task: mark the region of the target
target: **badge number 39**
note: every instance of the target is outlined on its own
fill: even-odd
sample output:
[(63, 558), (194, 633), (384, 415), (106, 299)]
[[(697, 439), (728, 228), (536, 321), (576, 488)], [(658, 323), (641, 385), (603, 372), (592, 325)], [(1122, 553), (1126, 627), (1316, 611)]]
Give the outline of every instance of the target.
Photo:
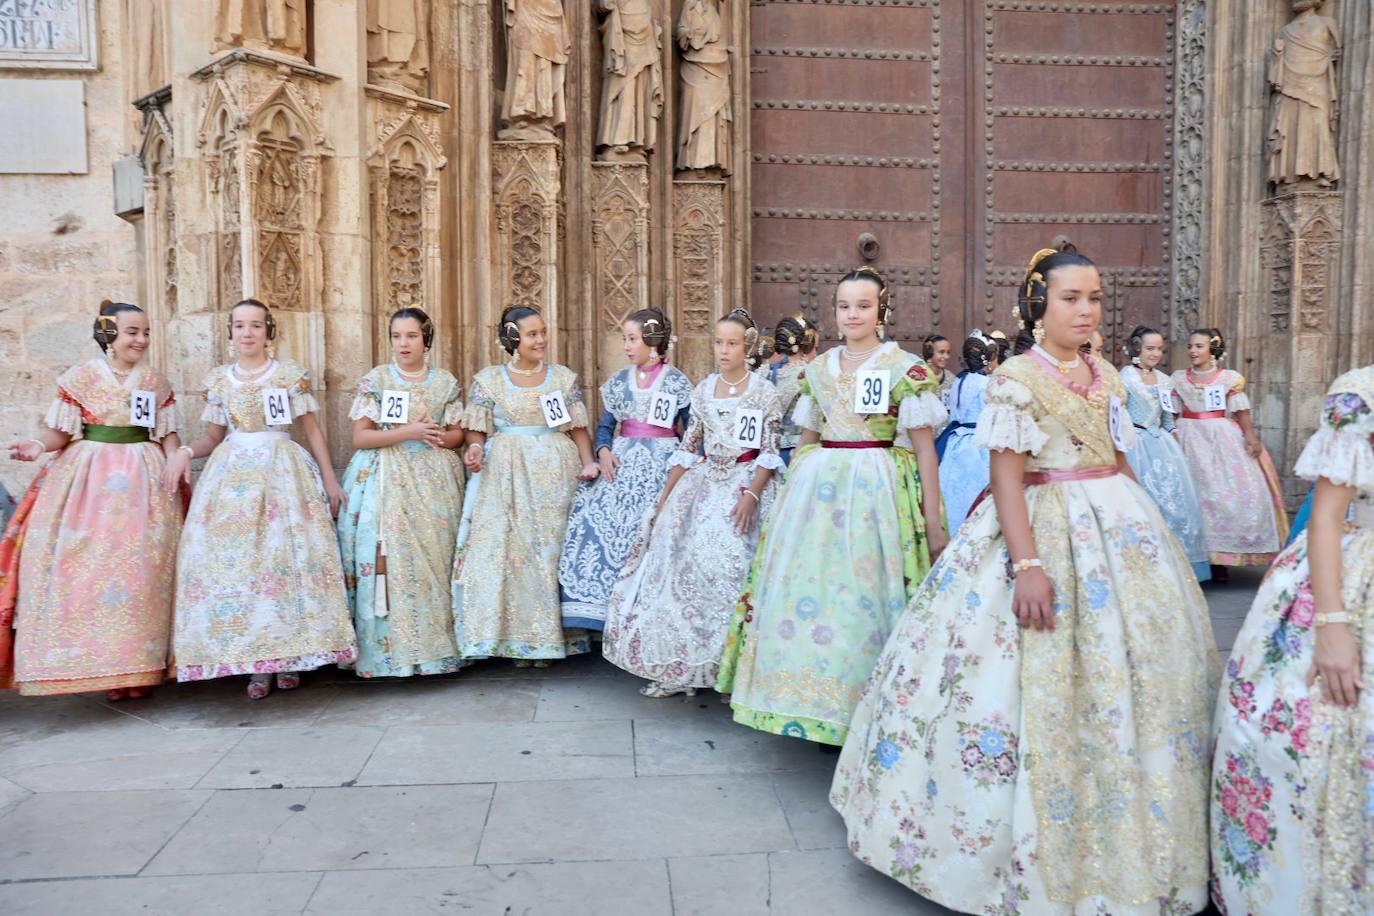
[(292, 417), (288, 392), (286, 388), (265, 388), (262, 393), (265, 421), (268, 426), (280, 426), (289, 425), (292, 421)]
[(860, 414), (877, 414), (886, 413), (888, 409), (890, 374), (888, 370), (879, 369), (875, 370), (863, 370), (856, 373), (854, 411)]
[(569, 420), (568, 408), (562, 391), (558, 390), (540, 397), (540, 402), (546, 424), (549, 428), (555, 428), (567, 424)]
[(131, 425), (150, 429), (154, 428), (156, 419), (155, 393), (145, 390), (135, 390), (131, 393), (130, 412), (130, 419)]
[(648, 422), (652, 426), (665, 429), (672, 429), (676, 410), (676, 399), (671, 395), (659, 392), (655, 394), (651, 403)]
[(762, 437), (763, 411), (758, 409), (746, 410), (736, 410), (733, 420), (734, 446), (744, 449), (754, 449), (761, 447)]
[(407, 424), (410, 392), (401, 391), (384, 390), (382, 394), (382, 422), (388, 424)]

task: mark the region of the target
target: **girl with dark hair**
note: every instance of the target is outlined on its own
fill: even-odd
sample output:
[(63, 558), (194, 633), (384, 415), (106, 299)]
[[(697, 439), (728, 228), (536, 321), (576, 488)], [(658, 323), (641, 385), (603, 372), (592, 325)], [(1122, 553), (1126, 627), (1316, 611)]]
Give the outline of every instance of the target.
[(929, 366), (933, 368), (939, 388), (939, 396), (947, 411), (951, 405), (951, 392), (956, 379), (956, 374), (948, 369), (948, 365), (953, 355), (952, 342), (946, 337), (936, 332), (924, 338), (922, 346), (922, 357)]
[(997, 349), (997, 352), (992, 369), (996, 368), (1006, 361), (1012, 354), (1012, 343), (1001, 330), (995, 330), (991, 332), (990, 336)]
[(978, 496), (987, 486), (989, 473), (989, 455), (987, 450), (976, 445), (973, 439), (983, 407), (983, 394), (989, 382), (988, 367), (997, 355), (996, 344), (979, 330), (974, 330), (964, 342), (961, 355), (964, 366), (952, 391), (951, 404), (951, 420), (936, 442), (937, 453), (940, 457), (940, 484), (948, 528), (952, 532), (957, 531)]
[(801, 438), (802, 430), (792, 419), (791, 415), (801, 394), (801, 378), (806, 367), (815, 356), (819, 335), (814, 325), (802, 315), (781, 319), (774, 333), (774, 353), (765, 370), (766, 377), (777, 388), (783, 414), (783, 421), (780, 453), (785, 463), (790, 465), (791, 457)]
[(1220, 367), (1227, 348), (1219, 329), (1202, 327), (1190, 333), (1188, 347), (1191, 368), (1174, 372), (1172, 380), (1181, 417), (1177, 422), (1177, 435), (1192, 472), (1200, 500), (1205, 537), (1211, 564), (1217, 567), (1268, 565), (1282, 547), (1288, 527), (1278, 476), (1271, 459), (1254, 430), (1243, 376), (1239, 372)]
[(410, 306), (392, 314), (388, 326), (394, 361), (375, 367), (360, 380), (350, 413), (354, 454), (344, 474), (345, 507), (337, 523), (345, 582), (360, 650), (355, 669), (361, 677), (403, 677), (453, 672), (463, 665), (455, 641), (451, 595), (452, 560), (462, 512), (464, 469), (456, 451), (463, 440), (461, 387), (451, 372), (428, 364), (435, 325), (423, 310)]
[(774, 475), (784, 466), (778, 453), (781, 410), (773, 385), (746, 366), (746, 355), (754, 348), (758, 333), (747, 311), (736, 308), (716, 323), (713, 340), (716, 369), (693, 390), (689, 425), (679, 449), (670, 457), (668, 477), (614, 588), (607, 613), (603, 654), (610, 662), (650, 682), (639, 692), (655, 699), (714, 687), (729, 621), (775, 491)]
[(1173, 382), (1158, 368), (1165, 354), (1164, 336), (1152, 326), (1140, 325), (1132, 331), (1124, 348), (1131, 362), (1120, 373), (1127, 395), (1125, 407), (1136, 430), (1137, 444), (1125, 454), (1137, 480), (1153, 499), (1182, 546), (1199, 580), (1206, 581), (1212, 576), (1203, 528), (1203, 516), (1192, 474), (1185, 456), (1175, 437)]
[(457, 544), (453, 576), (453, 606), (459, 653), (466, 659), (511, 658), (517, 667), (547, 667), (551, 660), (589, 651), (585, 629), (563, 629), (559, 596), (558, 567), (570, 508), (579, 480), (594, 480), (601, 470), (593, 456), (586, 408), (576, 375), (570, 368), (546, 362), (549, 340), (547, 324), (536, 310), (517, 306), (504, 311), (497, 329), (499, 342), (510, 358), (507, 363), (482, 369), (471, 384), (463, 425), (468, 434), (463, 459), (471, 475)]
[(988, 385), (974, 443), (991, 450), (990, 494), (972, 513), (918, 590), (882, 652), (858, 708), (833, 781), (831, 800), (847, 824), (850, 848), (862, 861), (946, 907), (962, 912), (1057, 916), (1079, 913), (1149, 916), (1196, 913), (1207, 905), (1208, 734), (1217, 663), (1207, 606), (1186, 557), (1149, 496), (1132, 480), (1123, 451), (1133, 445), (1133, 426), (1121, 417), (1125, 390), (1114, 368), (1077, 351), (1100, 321), (1102, 289), (1098, 271), (1077, 252), (1046, 249), (1032, 259), (1018, 297), (1017, 316), (1031, 349), (1001, 365)]
[(58, 376), (56, 394), (38, 436), (8, 446), (9, 458), (32, 462), (50, 451), (58, 454), (39, 472), (0, 541), (0, 686), (17, 686), (25, 696), (104, 691), (110, 701), (144, 696), (165, 679), (171, 626), (173, 572), (181, 516), (175, 475), (167, 475), (167, 457), (179, 448), (180, 411), (168, 381), (144, 362), (151, 336), (147, 316), (134, 304), (103, 302), (94, 325), (94, 338), (104, 355), (76, 365)]
[(1215, 900), (1224, 912), (1283, 916), (1300, 913), (1345, 914), (1374, 912), (1374, 896), (1368, 878), (1374, 868), (1374, 821), (1369, 807), (1374, 776), (1374, 701), (1366, 674), (1374, 651), (1374, 365), (1338, 377), (1323, 400), (1318, 429), (1298, 459), (1294, 473), (1316, 483), (1309, 527), (1280, 555), (1266, 575), (1230, 654), (1218, 703), (1211, 803), (1212, 858)]
[[(206, 378), (205, 434), (192, 445), (181, 448), (169, 463), (169, 473), (189, 479), (191, 459), (208, 457), (192, 498), (178, 553), (174, 645), (178, 681), (191, 681), (249, 674), (249, 698), (262, 699), (273, 689), (288, 690), (300, 686), (299, 672), (356, 661), (357, 649), (346, 597), (333, 519), (345, 497), (335, 477), (307, 371), (291, 359), (275, 359), (270, 348), (277, 335), (276, 319), (265, 304), (251, 299), (237, 303), (229, 313), (229, 340), (236, 361), (212, 370)], [(310, 451), (291, 440), (290, 429), (299, 422)]]
[(671, 321), (658, 309), (644, 309), (631, 314), (622, 325), (623, 349), (629, 364), (601, 385), (602, 414), (594, 443), (600, 469), (600, 479), (580, 484), (575, 495), (558, 567), (563, 627), (602, 631), (610, 595), (643, 519), (660, 492), (668, 475), (670, 458), (679, 446), (679, 434), (686, 428), (693, 385), (681, 371), (666, 362), (673, 341)]
[(852, 711), (882, 645), (911, 593), (945, 543), (933, 430), (947, 420), (933, 372), (920, 359), (881, 339), (880, 330), (891, 317), (886, 285), (873, 268), (861, 268), (842, 277), (835, 292), (835, 321), (846, 342), (807, 367), (793, 418), (806, 430), (755, 556), (747, 584), (735, 610), (717, 689), (730, 694), (735, 721), (756, 729), (834, 746), (843, 743)]

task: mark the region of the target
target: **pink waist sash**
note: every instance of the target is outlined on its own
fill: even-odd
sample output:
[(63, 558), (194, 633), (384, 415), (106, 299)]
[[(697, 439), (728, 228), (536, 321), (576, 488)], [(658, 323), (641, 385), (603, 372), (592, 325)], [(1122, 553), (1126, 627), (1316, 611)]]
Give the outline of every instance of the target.
[(1108, 478), (1119, 473), (1119, 468), (1114, 465), (1075, 469), (1061, 469), (1024, 472), (1023, 477), (1023, 485), (1034, 485)]
[(678, 434), (672, 429), (666, 429), (635, 420), (622, 420), (620, 427), (620, 434), (625, 437), (634, 438), (675, 438)]

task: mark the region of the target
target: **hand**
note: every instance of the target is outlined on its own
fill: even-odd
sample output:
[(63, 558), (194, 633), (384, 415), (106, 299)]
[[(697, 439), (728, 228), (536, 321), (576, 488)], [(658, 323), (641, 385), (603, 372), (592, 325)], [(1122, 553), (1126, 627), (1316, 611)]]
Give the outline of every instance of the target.
[(608, 482), (613, 482), (615, 478), (615, 474), (620, 462), (609, 448), (603, 446), (598, 453), (599, 456), (598, 461), (602, 478)]
[(442, 440), (443, 430), (438, 424), (428, 420), (423, 420), (410, 423), (401, 428), (406, 439), (426, 442), (433, 446), (442, 446)]
[(1347, 624), (1331, 623), (1315, 629), (1315, 644), (1313, 662), (1307, 676), (1307, 683), (1309, 687), (1320, 677), (1325, 698), (1328, 702), (1343, 706), (1354, 706), (1358, 700), (1358, 692), (1364, 688), (1360, 668), (1360, 654), (1357, 641)]
[(476, 474), (481, 472), (483, 464), (483, 455), (484, 449), (482, 443), (475, 442), (468, 445), (463, 454), (463, 462), (468, 471), (472, 474)]
[(346, 499), (345, 495), (342, 489), (336, 481), (331, 480), (325, 483), (325, 489), (329, 501), (331, 514), (333, 517), (337, 518), (340, 510)]
[(926, 519), (926, 532), (927, 544), (931, 562), (933, 563), (947, 547), (949, 542), (942, 520), (937, 518), (933, 520)]
[(739, 535), (744, 536), (752, 532), (756, 524), (759, 501), (748, 490), (741, 492), (738, 500), (729, 517)]
[(590, 461), (585, 464), (577, 476), (578, 479), (584, 481), (593, 481), (600, 475), (600, 465), (594, 461)]
[(36, 440), (28, 440), (12, 443), (7, 447), (10, 459), (28, 462), (37, 460), (45, 451)]
[(1258, 437), (1252, 433), (1245, 437), (1245, 444), (1246, 450), (1250, 457), (1254, 458), (1258, 458), (1261, 452), (1261, 443)]
[(1053, 605), (1054, 597), (1053, 586), (1044, 570), (1039, 567), (1033, 567), (1016, 574), (1013, 595), (1013, 610), (1023, 628), (1033, 627), (1038, 631), (1053, 631), (1054, 627)]
[(190, 462), (190, 457), (183, 449), (177, 449), (166, 461), (161, 476), (161, 484), (169, 496), (176, 496), (181, 479), (185, 478), (189, 484)]

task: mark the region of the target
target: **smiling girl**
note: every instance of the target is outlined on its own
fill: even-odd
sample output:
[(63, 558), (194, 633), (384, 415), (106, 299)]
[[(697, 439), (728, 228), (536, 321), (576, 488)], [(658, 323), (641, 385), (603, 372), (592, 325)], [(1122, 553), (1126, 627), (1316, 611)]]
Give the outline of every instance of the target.
[(860, 268), (843, 277), (836, 288), (834, 314), (845, 343), (816, 359), (806, 370), (794, 417), (804, 432), (735, 612), (717, 690), (730, 694), (735, 721), (757, 729), (832, 745), (843, 743), (851, 714), (880, 649), (915, 587), (945, 544), (933, 431), (947, 421), (934, 372), (921, 360), (879, 337), (888, 318), (887, 285), (872, 268)]
[(623, 350), (629, 364), (600, 386), (603, 413), (596, 430), (595, 449), (601, 473), (599, 479), (580, 484), (572, 506), (559, 566), (563, 626), (602, 631), (611, 592), (645, 516), (660, 493), (669, 471), (669, 460), (679, 446), (679, 434), (686, 427), (692, 386), (686, 375), (666, 362), (672, 338), (670, 320), (656, 308), (634, 312), (622, 325)]
[(716, 369), (693, 391), (689, 424), (655, 508), (651, 527), (638, 540), (613, 591), (607, 614), (603, 655), (614, 664), (651, 682), (639, 692), (658, 699), (714, 686), (729, 621), (758, 539), (759, 524), (768, 512), (775, 492), (774, 473), (784, 467), (779, 453), (781, 412), (775, 388), (760, 374), (751, 372), (745, 361), (757, 342), (757, 331), (748, 313), (736, 308), (715, 324), (713, 343)]
[[(105, 690), (110, 701), (144, 696), (165, 678), (171, 622), (173, 572), (180, 518), (175, 476), (165, 475), (166, 456), (177, 452), (180, 412), (167, 380), (143, 362), (151, 339), (147, 316), (134, 304), (105, 302), (101, 305), (92, 334), (104, 355), (75, 366), (58, 376), (56, 397), (46, 415), (40, 436), (8, 445), (9, 458), (31, 462), (50, 451), (58, 454), (38, 475), (0, 542), (0, 686), (9, 686), (9, 673), (25, 695), (58, 694)], [(8, 662), (12, 626), (18, 630), (12, 670)]]
[(1133, 427), (1121, 418), (1124, 389), (1114, 368), (1077, 351), (1101, 320), (1102, 283), (1093, 262), (1072, 251), (1037, 252), (1020, 290), (1017, 311), (1026, 351), (1000, 366), (988, 387), (974, 443), (991, 450), (991, 499), (977, 506), (919, 588), (887, 643), (856, 712), (833, 782), (830, 799), (847, 824), (850, 849), (864, 862), (940, 904), (960, 912), (1060, 916), (1077, 913), (1153, 916), (1199, 912), (1207, 905), (1208, 732), (1216, 659), (1207, 606), (1183, 552), (1148, 495), (1130, 478), (1125, 456)]
[(446, 370), (430, 366), (427, 359), (434, 337), (434, 324), (423, 310), (409, 306), (392, 314), (388, 326), (394, 360), (371, 370), (359, 383), (352, 409), (354, 454), (344, 475), (345, 507), (339, 516), (338, 529), (345, 580), (359, 644), (358, 675), (365, 677), (402, 677), (453, 672), (461, 666), (454, 635), (451, 596), (452, 558), (461, 517), (464, 471), (456, 449), (463, 440), (461, 388), (456, 378)]
[(574, 371), (547, 361), (549, 339), (547, 326), (537, 310), (515, 306), (504, 311), (497, 329), (499, 342), (510, 358), (507, 363), (485, 368), (474, 378), (463, 422), (468, 440), (462, 457), (471, 474), (453, 572), (453, 607), (459, 652), (465, 659), (512, 658), (517, 667), (547, 667), (551, 660), (589, 651), (586, 630), (562, 627), (557, 570), (577, 480), (594, 480), (601, 471), (592, 454), (586, 406)]
[[(209, 457), (195, 489), (178, 552), (174, 646), (178, 681), (190, 681), (249, 674), (249, 698), (261, 699), (270, 693), (274, 674), (278, 690), (299, 687), (299, 672), (356, 660), (357, 649), (346, 598), (333, 519), (345, 497), (334, 474), (307, 371), (290, 359), (274, 359), (269, 345), (277, 336), (276, 320), (266, 305), (250, 298), (235, 305), (229, 315), (229, 334), (236, 361), (212, 370), (206, 379), (205, 435), (170, 459), (167, 474), (188, 479), (191, 459)], [(298, 426), (309, 445), (309, 451), (292, 441), (289, 431)]]

